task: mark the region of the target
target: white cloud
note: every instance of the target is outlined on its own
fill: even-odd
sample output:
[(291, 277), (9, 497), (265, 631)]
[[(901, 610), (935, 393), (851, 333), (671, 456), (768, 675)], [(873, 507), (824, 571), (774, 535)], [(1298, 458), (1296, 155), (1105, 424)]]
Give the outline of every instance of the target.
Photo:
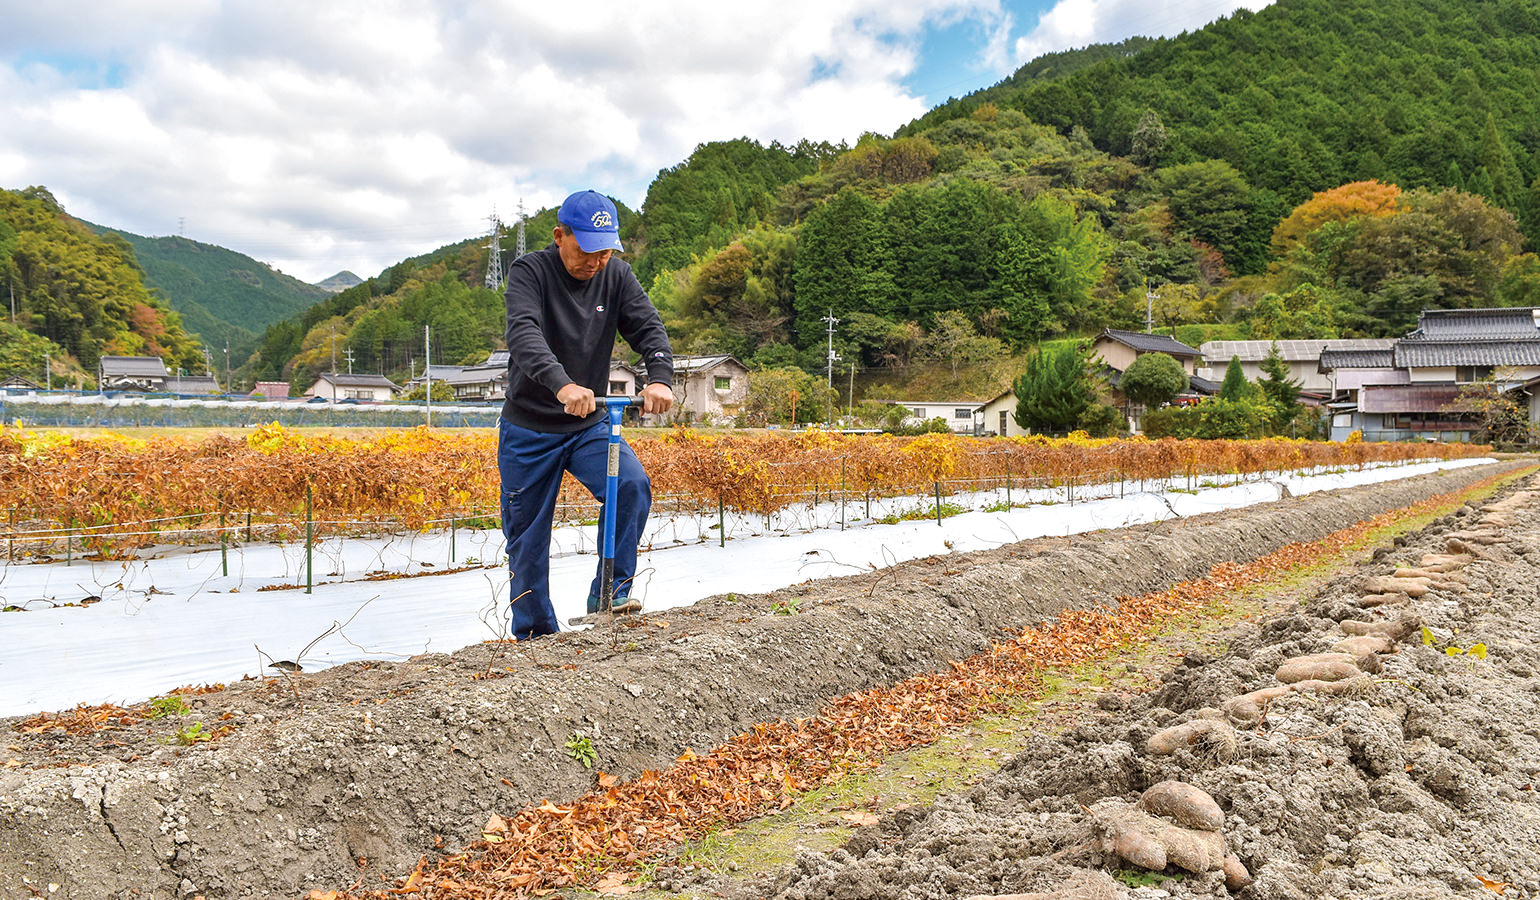
[[(11, 10), (0, 42), (0, 119), (11, 124), (0, 160), (0, 186), (47, 185), (76, 216), (146, 234), (172, 234), (184, 218), (188, 236), (244, 251), (309, 281), (345, 267), (364, 274), (483, 230), (493, 204), (507, 218), (521, 198), (530, 210), (557, 203), (571, 190), (596, 186), (637, 207), (657, 170), (681, 162), (699, 143), (727, 139), (852, 141), (864, 131), (888, 132), (925, 111), (924, 102), (902, 84), (915, 71), (926, 30), (965, 21), (979, 24), (978, 62), (1005, 67), (1011, 18), (999, 0), (682, 0), (653, 4), (599, 0), (582, 5), (507, 0), (499, 4), (401, 0), (308, 0), (80, 3), (68, 0)], [(1106, 40), (1108, 25), (1148, 5), (1126, 0), (1065, 0), (1015, 50), (1020, 55), (1038, 42)]]
[(702, 0), (649, 4), (605, 0), (583, 6), (519, 2), (485, 5), (280, 0), (262, 4), (39, 4), (15, 18), (0, 48), (0, 119), (26, 126), (12, 131), (0, 169), (4, 187), (46, 184), (77, 216), (147, 234), (170, 234), (184, 217), (188, 236), (241, 250), (311, 281), (347, 266), (364, 274), (482, 230), (493, 203), (507, 217), (522, 197), (529, 209), (556, 203), (571, 189), (598, 186), (636, 207), (658, 169), (677, 164), (700, 142), (746, 136), (761, 140), (852, 140), (866, 130), (888, 132), (925, 109), (900, 83), (914, 68), (923, 28), (962, 16), (999, 17), (998, 0), (780, 0), (733, 4)]

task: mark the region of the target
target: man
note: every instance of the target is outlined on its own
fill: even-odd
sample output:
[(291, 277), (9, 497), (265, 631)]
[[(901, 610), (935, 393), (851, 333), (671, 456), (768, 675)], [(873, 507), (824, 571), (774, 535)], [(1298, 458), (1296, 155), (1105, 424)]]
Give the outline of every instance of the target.
[[(601, 398), (608, 389), (611, 354), (617, 333), (642, 356), (648, 379), (641, 393), (643, 413), (666, 413), (672, 405), (673, 356), (661, 320), (628, 264), (611, 256), (621, 249), (615, 205), (592, 190), (571, 194), (560, 207), (552, 245), (514, 261), (506, 287), (506, 343), (511, 355), (507, 393), (499, 425), (498, 462), (502, 486), (501, 515), (509, 555), (512, 637), (525, 640), (560, 630), (549, 594), (549, 546), (553, 515), (564, 471), (570, 471), (596, 498), (603, 497), (610, 428)], [(651, 506), (650, 481), (630, 447), (622, 444), (616, 510), (602, 509), (600, 518), (616, 515), (613, 610), (630, 613), (641, 607), (630, 595), (640, 537)], [(588, 613), (598, 612), (600, 584), (597, 574), (589, 591)]]

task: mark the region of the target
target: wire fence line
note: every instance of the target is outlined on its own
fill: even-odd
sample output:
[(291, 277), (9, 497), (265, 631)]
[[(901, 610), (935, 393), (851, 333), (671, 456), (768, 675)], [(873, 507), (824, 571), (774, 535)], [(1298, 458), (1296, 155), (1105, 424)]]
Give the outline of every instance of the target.
[(113, 392), (104, 393), (67, 391), (14, 393), (0, 390), (0, 424), (42, 428), (124, 428), (225, 427), (254, 428), (276, 422), (287, 427), (312, 427), (316, 426), (382, 428), (413, 427), (431, 422), (434, 427), (457, 428), (495, 428), (502, 406), (479, 403), (394, 403), (316, 402), (250, 399), (242, 397), (204, 397)]
[[(769, 483), (776, 491), (766, 509), (747, 510), (689, 493), (655, 493), (651, 531), (643, 543), (689, 543), (780, 531), (809, 531), (858, 523), (934, 517), (938, 521), (967, 509), (953, 502), (962, 495), (987, 494), (984, 509), (1003, 510), (1035, 504), (1074, 503), (1155, 490), (1187, 490), (1278, 479), (1299, 470), (1260, 470), (1253, 472), (1214, 473), (1099, 480), (1010, 473), (918, 480), (875, 488), (853, 486), (848, 480), (829, 484)], [(451, 535), (450, 560), (454, 560), (453, 537), (458, 531), (500, 530), (500, 509), (492, 506), (466, 506), (446, 515), (404, 519), (387, 515), (350, 516), (322, 515), (309, 503), (302, 516), (294, 511), (220, 508), (112, 522), (64, 523), (26, 516), (16, 507), (10, 508), (0, 536), (5, 542), (8, 562), (130, 558), (157, 545), (220, 545), (222, 551), (258, 541), (286, 542), (303, 540), (308, 547), (323, 541), (417, 535), (442, 531)], [(568, 476), (554, 509), (553, 528), (580, 528), (597, 525), (602, 503)], [(1409, 458), (1354, 465), (1406, 465), (1422, 460)]]

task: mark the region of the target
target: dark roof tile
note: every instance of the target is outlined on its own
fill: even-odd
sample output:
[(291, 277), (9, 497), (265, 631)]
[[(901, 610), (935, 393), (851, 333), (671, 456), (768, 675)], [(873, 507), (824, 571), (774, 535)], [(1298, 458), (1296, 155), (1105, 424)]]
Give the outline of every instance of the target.
[(1101, 336), (1106, 337), (1142, 352), (1161, 352), (1175, 356), (1198, 357), (1202, 355), (1200, 351), (1169, 336), (1111, 329), (1104, 330)]

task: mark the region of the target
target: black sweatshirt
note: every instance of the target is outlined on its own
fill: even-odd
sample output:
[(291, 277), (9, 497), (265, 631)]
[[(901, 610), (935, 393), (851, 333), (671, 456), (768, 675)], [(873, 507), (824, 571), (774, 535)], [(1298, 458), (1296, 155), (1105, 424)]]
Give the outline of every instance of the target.
[(505, 293), (506, 317), (505, 339), (510, 358), (508, 385), (502, 416), (515, 424), (534, 431), (568, 434), (589, 427), (604, 418), (603, 404), (591, 415), (582, 419), (566, 414), (555, 393), (570, 382), (588, 388), (601, 398), (608, 392), (611, 355), (617, 333), (643, 358), (648, 381), (672, 385), (673, 359), (667, 334), (659, 316), (628, 264), (614, 257), (591, 279), (582, 282), (566, 272), (555, 244), (517, 259), (510, 270)]

